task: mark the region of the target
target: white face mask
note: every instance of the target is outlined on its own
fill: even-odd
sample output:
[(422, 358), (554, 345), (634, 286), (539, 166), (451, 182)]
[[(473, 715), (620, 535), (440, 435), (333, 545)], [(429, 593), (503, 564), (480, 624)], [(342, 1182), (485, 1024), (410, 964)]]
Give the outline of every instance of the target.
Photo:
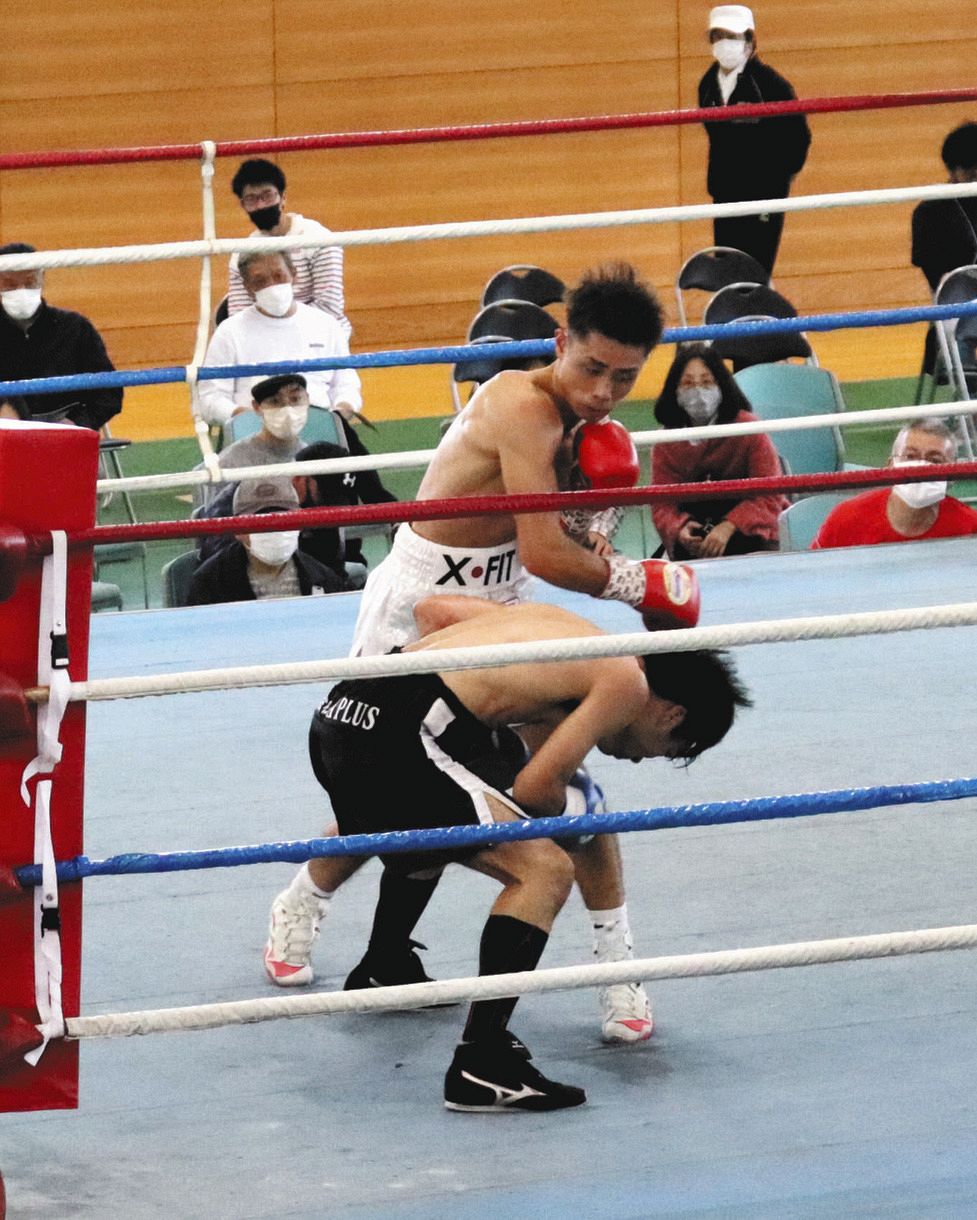
[(722, 398), (722, 394), (718, 386), (710, 386), (681, 388), (676, 391), (676, 400), (679, 406), (688, 416), (693, 426), (707, 425), (715, 420)]
[(5, 312), (12, 318), (18, 320), (27, 320), (33, 317), (40, 307), (42, 299), (41, 288), (19, 288), (0, 294), (0, 301)]
[[(947, 481), (932, 481), (907, 484), (896, 484), (891, 489), (909, 508), (920, 509), (936, 505), (945, 498), (947, 491)], [(905, 460), (892, 463), (898, 468), (927, 466), (931, 463), (917, 460)]]
[(250, 535), (249, 551), (258, 560), (270, 566), (282, 566), (290, 559), (297, 549), (300, 531), (282, 531), (273, 533), (257, 533)]
[(294, 298), (293, 287), (291, 283), (270, 285), (257, 291), (254, 298), (256, 304), (262, 312), (275, 317), (283, 317), (287, 315), (293, 303)]
[(748, 57), (748, 45), (745, 41), (736, 39), (721, 39), (712, 44), (712, 54), (722, 68), (728, 71), (738, 69), (744, 65)]
[(285, 440), (296, 439), (300, 434), (308, 419), (308, 406), (302, 406), (294, 405), (286, 407), (262, 408), (261, 413), (265, 428), (276, 438)]

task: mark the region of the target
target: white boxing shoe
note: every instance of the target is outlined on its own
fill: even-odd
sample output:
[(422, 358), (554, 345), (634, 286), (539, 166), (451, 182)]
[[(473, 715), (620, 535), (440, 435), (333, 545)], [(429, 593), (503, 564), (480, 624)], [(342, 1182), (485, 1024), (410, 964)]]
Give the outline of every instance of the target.
[(295, 897), (290, 890), (285, 890), (275, 899), (271, 909), (269, 934), (264, 953), (264, 966), (270, 981), (280, 987), (307, 986), (313, 981), (314, 974), (311, 962), (312, 947), (319, 933), (321, 922), (326, 914), (329, 903), (310, 894)]
[(650, 1038), (655, 1028), (649, 999), (643, 987), (637, 983), (625, 983), (600, 988), (598, 995), (602, 1013), (602, 1040), (606, 1043), (628, 1044), (640, 1042)]

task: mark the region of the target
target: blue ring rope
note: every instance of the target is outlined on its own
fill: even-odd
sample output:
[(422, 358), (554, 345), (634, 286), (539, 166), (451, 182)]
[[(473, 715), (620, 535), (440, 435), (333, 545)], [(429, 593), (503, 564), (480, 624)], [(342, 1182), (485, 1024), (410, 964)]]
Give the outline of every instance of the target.
[[(834, 790), (760, 798), (567, 817), (536, 818), (525, 821), (313, 839), (198, 851), (163, 853), (126, 853), (96, 861), (82, 855), (57, 864), (58, 879), (67, 882), (94, 876), (172, 872), (276, 862), (302, 863), (313, 857), (375, 855), (433, 850), (478, 848), (502, 842), (594, 834), (685, 828), (861, 811), (879, 807), (956, 800), (977, 796), (977, 777), (910, 784)], [(28, 865), (14, 870), (18, 881), (24, 887), (41, 884), (40, 865)]]
[[(554, 353), (554, 340), (530, 340), (369, 353), (312, 360), (200, 367), (197, 372), (198, 380), (274, 375), (282, 373), (324, 371), (345, 368), (374, 368), (456, 363), (473, 360), (549, 357)], [(907, 324), (977, 316), (977, 300), (962, 303), (807, 316), (746, 322), (666, 328), (662, 342), (675, 343), (724, 338), (750, 338), (770, 335)], [(26, 380), (0, 382), (0, 394), (30, 395), (77, 390), (180, 383), (187, 380), (186, 366), (178, 365), (151, 369), (82, 374)]]

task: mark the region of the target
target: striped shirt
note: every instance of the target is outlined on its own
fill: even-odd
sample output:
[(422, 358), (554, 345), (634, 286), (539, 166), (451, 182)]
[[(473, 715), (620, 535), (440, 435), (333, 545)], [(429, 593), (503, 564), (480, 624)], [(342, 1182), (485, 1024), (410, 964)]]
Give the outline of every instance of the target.
[[(340, 324), (347, 338), (351, 335), (352, 326), (345, 315), (345, 304), (343, 274), (344, 251), (341, 246), (291, 250), (289, 253), (295, 267), (294, 293), (297, 300), (318, 308), (333, 316)], [(238, 257), (236, 253), (231, 256), (229, 270), (228, 307), (229, 317), (253, 304), (237, 269)], [(287, 236), (305, 236), (316, 239), (328, 238), (330, 231), (319, 223), (297, 214), (290, 214), (292, 218)], [(268, 235), (254, 229), (248, 239), (256, 239)]]

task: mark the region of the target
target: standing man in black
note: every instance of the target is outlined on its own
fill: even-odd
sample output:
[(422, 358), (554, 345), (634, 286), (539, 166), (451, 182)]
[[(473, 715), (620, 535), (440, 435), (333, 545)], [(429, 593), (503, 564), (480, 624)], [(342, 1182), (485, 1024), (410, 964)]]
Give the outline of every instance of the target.
[[(705, 122), (709, 145), (707, 189), (715, 203), (787, 197), (792, 180), (805, 164), (811, 138), (805, 115)], [(721, 5), (710, 10), (709, 37), (715, 62), (699, 82), (698, 101), (699, 107), (722, 107), (743, 104), (793, 100), (796, 96), (790, 83), (757, 57), (755, 25), (751, 9), (741, 5)], [(739, 249), (753, 256), (772, 273), (784, 222), (784, 213), (767, 213), (740, 217), (714, 219), (714, 244)]]
[[(53, 307), (42, 298), (43, 274), (42, 270), (0, 271), (0, 380), (10, 381), (76, 374), (115, 371), (101, 336), (89, 320), (76, 312)], [(122, 409), (122, 388), (74, 390), (25, 397), (33, 418), (64, 419), (77, 425), (97, 430)], [(10, 243), (0, 247), (0, 255), (37, 253), (33, 246), (22, 243)]]
[[(912, 217), (911, 262), (924, 273), (931, 291), (935, 291), (944, 275), (958, 267), (974, 264), (977, 260), (977, 196), (959, 198), (921, 201), (915, 208)], [(977, 123), (968, 122), (952, 130), (943, 142), (941, 154), (950, 183), (967, 184), (977, 182)]]

